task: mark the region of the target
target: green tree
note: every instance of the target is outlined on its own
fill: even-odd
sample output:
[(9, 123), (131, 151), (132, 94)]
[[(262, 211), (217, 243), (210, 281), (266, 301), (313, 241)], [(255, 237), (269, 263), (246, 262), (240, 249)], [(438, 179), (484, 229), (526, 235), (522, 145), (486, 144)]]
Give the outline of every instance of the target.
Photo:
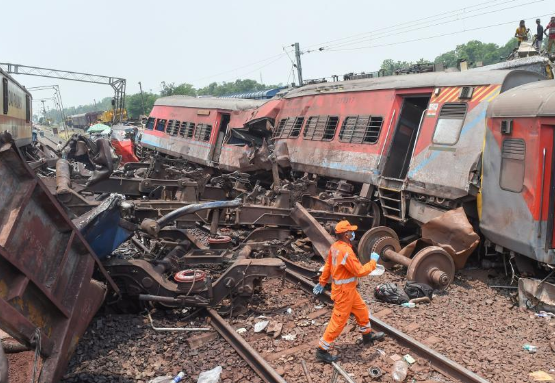
[(126, 107), (129, 118), (134, 119), (138, 119), (143, 113), (143, 101), (144, 99), (144, 114), (149, 115), (156, 100), (159, 96), (152, 93), (146, 92), (142, 95), (143, 100), (141, 99), (141, 94), (139, 93), (134, 94), (126, 96)]
[(175, 95), (184, 95), (193, 96), (193, 97), (197, 95), (197, 91), (195, 89), (192, 85), (187, 83), (183, 83), (179, 85), (175, 85), (175, 83), (166, 83), (164, 80), (161, 84), (162, 90), (161, 88), (160, 95), (163, 97)]
[(515, 38), (511, 38), (503, 47), (493, 43), (484, 43), (477, 40), (470, 41), (465, 44), (458, 45), (455, 50), (444, 53), (433, 60), (437, 63), (443, 63), (445, 68), (454, 67), (458, 67), (459, 62), (462, 60), (466, 60), (471, 67), (476, 65), (477, 62), (482, 62), (483, 65), (488, 65), (498, 63), (505, 60), (506, 58), (517, 45)]

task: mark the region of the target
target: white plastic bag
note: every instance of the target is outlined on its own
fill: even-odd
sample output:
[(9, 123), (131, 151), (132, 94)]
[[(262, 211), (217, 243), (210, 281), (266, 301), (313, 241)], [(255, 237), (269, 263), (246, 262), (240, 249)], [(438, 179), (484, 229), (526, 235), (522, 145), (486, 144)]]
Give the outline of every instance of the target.
[(200, 373), (197, 383), (218, 383), (220, 380), (220, 376), (222, 371), (222, 367), (221, 366), (217, 366), (217, 367), (211, 370)]
[(383, 275), (385, 271), (385, 267), (383, 265), (379, 264), (377, 264), (375, 269), (368, 275), (373, 276), (379, 276)]

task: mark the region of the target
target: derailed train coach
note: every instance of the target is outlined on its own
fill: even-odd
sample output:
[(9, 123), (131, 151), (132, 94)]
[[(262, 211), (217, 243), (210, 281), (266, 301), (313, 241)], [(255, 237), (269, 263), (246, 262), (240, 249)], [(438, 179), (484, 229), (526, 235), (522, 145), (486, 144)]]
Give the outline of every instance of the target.
[(0, 99), (0, 105), (1, 109), (0, 118), (0, 133), (9, 132), (18, 147), (30, 145), (32, 141), (32, 96), (26, 89), (5, 72), (0, 69), (1, 86)]
[(182, 158), (198, 164), (227, 171), (254, 171), (269, 168), (267, 145), (277, 110), (278, 101), (212, 98), (197, 98), (186, 96), (172, 96), (161, 98), (156, 101), (140, 140), (141, 146), (173, 157)]
[(309, 85), (285, 94), (274, 132), (275, 154), (280, 166), (291, 166), (293, 171), (313, 173), (331, 180), (343, 180), (351, 183), (353, 192), (369, 198), (376, 198), (385, 217), (394, 221), (405, 222), (412, 220), (424, 223), (448, 210), (465, 205), (468, 215), (476, 215), (476, 198), (480, 185), (480, 168), (488, 104), (501, 93), (520, 85), (544, 79), (541, 75), (523, 71), (499, 71), (477, 72), (468, 71), (456, 73), (431, 73)]
[(486, 239), (485, 246), (493, 248), (497, 252), (509, 255), (521, 254), (543, 263), (555, 264), (555, 238), (554, 234), (555, 204), (555, 79), (520, 86), (501, 95), (489, 106), (483, 158), (483, 170), (481, 194), (479, 199), (480, 229)]

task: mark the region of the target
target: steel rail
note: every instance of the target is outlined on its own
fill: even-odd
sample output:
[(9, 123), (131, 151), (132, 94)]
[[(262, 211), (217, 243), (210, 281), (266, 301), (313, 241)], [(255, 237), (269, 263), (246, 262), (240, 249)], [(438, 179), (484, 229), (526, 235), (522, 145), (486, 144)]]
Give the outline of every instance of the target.
[[(404, 333), (375, 317), (370, 314), (370, 319), (373, 327), (377, 330), (382, 331), (392, 337), (401, 345), (408, 348), (416, 355), (429, 361), (435, 370), (447, 376), (456, 379), (462, 382), (479, 383), (488, 383), (488, 381), (458, 363), (453, 361)], [(301, 275), (293, 271), (286, 269), (286, 278), (290, 281), (298, 285), (306, 291), (311, 293), (315, 284)], [(317, 296), (326, 303), (333, 303), (329, 292), (325, 291)]]
[(270, 365), (266, 360), (243, 339), (216, 311), (210, 308), (206, 308), (207, 312), (211, 320), (211, 324), (214, 328), (236, 351), (249, 365), (262, 380), (267, 383), (287, 383)]

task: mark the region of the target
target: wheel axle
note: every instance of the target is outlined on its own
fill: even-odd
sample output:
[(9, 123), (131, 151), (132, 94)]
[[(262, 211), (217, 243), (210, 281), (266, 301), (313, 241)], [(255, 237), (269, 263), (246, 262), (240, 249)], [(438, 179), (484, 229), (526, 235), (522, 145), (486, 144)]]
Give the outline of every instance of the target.
[(374, 252), (380, 255), (380, 263), (389, 269), (398, 264), (407, 267), (407, 279), (413, 281), (427, 284), (436, 289), (444, 289), (450, 285), (454, 278), (455, 270), (455, 265), (450, 255), (443, 248), (436, 246), (429, 246), (419, 251), (413, 258), (409, 258), (399, 253), (401, 250), (399, 240), (395, 232), (390, 228), (379, 226), (372, 229), (365, 233), (359, 244), (358, 251), (359, 256), (365, 262), (367, 262), (371, 253)]

